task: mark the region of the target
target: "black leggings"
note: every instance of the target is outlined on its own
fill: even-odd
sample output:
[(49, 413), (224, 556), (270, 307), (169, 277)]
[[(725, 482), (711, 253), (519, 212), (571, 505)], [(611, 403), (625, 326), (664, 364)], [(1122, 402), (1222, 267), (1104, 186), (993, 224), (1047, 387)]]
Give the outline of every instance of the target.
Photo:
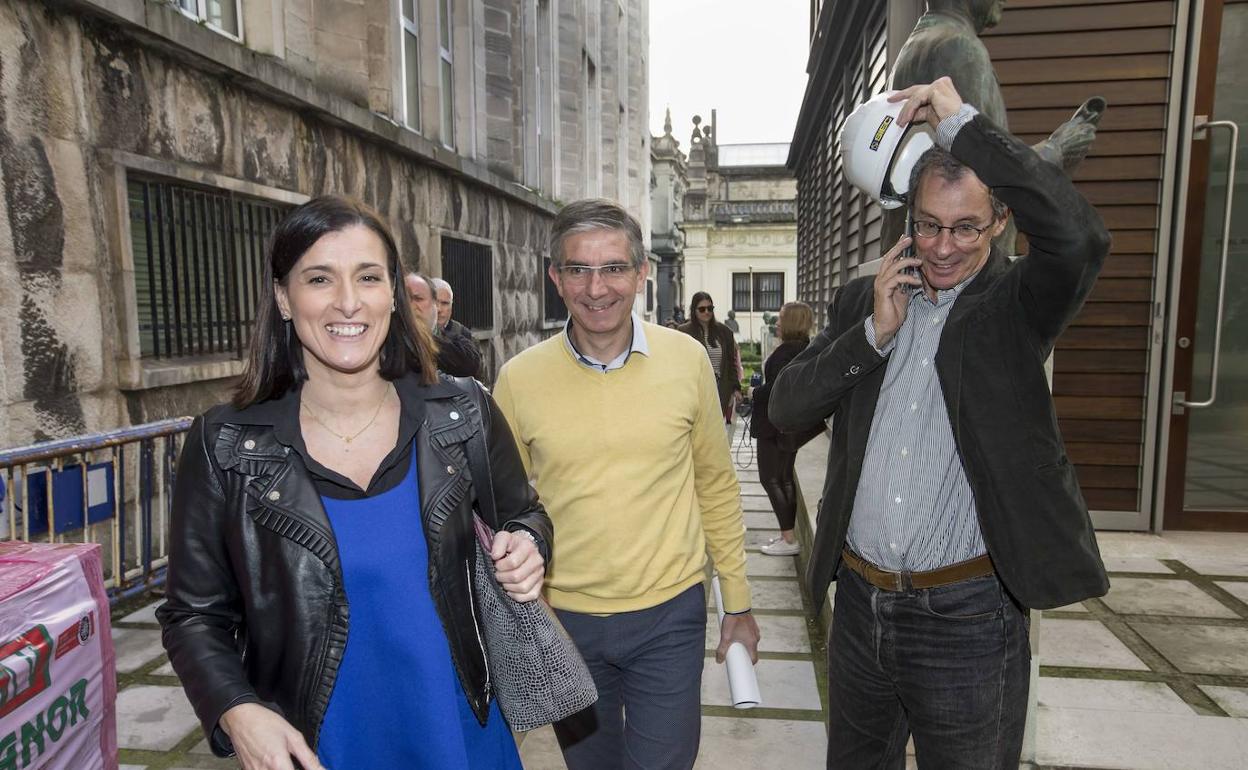
[(760, 482), (767, 494), (777, 518), (781, 530), (793, 530), (796, 518), (796, 506), (797, 502), (794, 469), (796, 453), (781, 449), (774, 438), (758, 438), (757, 443), (757, 456)]

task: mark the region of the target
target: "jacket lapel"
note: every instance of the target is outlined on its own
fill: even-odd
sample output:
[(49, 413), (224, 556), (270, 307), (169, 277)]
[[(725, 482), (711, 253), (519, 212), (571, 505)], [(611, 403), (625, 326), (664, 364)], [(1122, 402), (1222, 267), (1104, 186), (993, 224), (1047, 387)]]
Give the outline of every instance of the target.
[(222, 470), (235, 470), (245, 476), (244, 491), (247, 498), (246, 510), (256, 523), (298, 543), (312, 552), (336, 573), (339, 569), (336, 541), (326, 512), (312, 480), (298, 455), (276, 440), (272, 427), (264, 425), (241, 425), (229, 423), (222, 425), (214, 451)]

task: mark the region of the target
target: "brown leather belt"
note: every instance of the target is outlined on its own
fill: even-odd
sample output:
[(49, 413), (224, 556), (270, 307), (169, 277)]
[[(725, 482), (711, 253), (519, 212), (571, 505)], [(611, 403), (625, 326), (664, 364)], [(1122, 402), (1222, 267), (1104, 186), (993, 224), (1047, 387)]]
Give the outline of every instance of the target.
[(846, 547), (843, 551), (843, 558), (849, 568), (872, 585), (883, 590), (898, 592), (913, 589), (925, 589), (948, 585), (965, 580), (994, 574), (994, 568), (988, 554), (933, 570), (916, 572), (897, 572), (884, 570), (861, 558)]

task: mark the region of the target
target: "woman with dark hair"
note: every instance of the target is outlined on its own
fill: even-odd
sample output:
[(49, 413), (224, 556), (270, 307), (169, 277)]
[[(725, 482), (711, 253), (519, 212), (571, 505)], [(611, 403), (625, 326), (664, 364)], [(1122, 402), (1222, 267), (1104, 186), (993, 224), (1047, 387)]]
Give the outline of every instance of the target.
[(770, 391), (781, 370), (808, 346), (813, 324), (813, 312), (806, 303), (790, 302), (783, 305), (779, 313), (778, 332), (781, 341), (764, 362), (764, 383), (753, 390), (750, 433), (757, 441), (757, 457), (760, 482), (768, 496), (779, 524), (780, 534), (761, 547), (763, 553), (775, 556), (791, 556), (801, 552), (794, 533), (797, 497), (794, 468), (797, 450), (823, 427), (819, 425), (800, 435), (781, 434), (767, 418)]
[[(352, 200), (323, 196), (294, 209), (276, 228), (268, 250), (262, 293), (246, 369), (231, 404), (214, 407), (196, 420), (185, 439), (173, 496), (167, 600), (158, 610), (165, 647), (216, 755), (236, 754), (244, 768), (353, 768), (519, 769), (514, 740), (493, 698), (472, 592), (474, 484), (493, 483), (499, 529), (490, 549), (498, 582), (519, 602), (538, 598), (553, 528), (530, 486), (511, 434), (491, 398), (472, 383), (461, 384), (437, 373), (429, 331), (413, 320), (394, 240), (375, 212)], [(467, 471), (466, 442), (484, 432), (492, 478), (474, 480)]]
[(739, 394), (740, 382), (737, 369), (738, 355), (737, 346), (732, 332), (715, 318), (713, 300), (707, 292), (699, 291), (693, 295), (690, 306), (690, 320), (679, 327), (680, 330), (692, 336), (703, 344), (710, 359), (716, 379), (720, 409), (726, 424), (731, 425), (734, 394)]

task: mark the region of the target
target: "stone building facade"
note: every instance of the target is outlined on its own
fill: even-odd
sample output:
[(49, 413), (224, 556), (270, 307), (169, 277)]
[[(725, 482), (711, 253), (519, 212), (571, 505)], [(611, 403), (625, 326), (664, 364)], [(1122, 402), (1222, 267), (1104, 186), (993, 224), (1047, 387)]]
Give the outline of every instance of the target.
[(652, 214), (651, 251), (658, 263), (656, 273), (657, 308), (655, 317), (662, 323), (674, 317), (676, 308), (683, 304), (685, 295), (683, 290), (684, 264), (683, 199), (688, 188), (687, 159), (680, 147), (680, 143), (672, 134), (671, 114), (669, 109), (665, 115), (664, 134), (651, 140), (651, 202)]
[(758, 341), (764, 336), (763, 313), (777, 313), (783, 303), (797, 298), (797, 184), (793, 172), (785, 166), (789, 144), (718, 144), (713, 111), (710, 125), (704, 126), (695, 115), (687, 166), (688, 188), (683, 201), (683, 251), (685, 300), (697, 291), (708, 291), (716, 303), (716, 317), (723, 321), (731, 309), (740, 325), (739, 340)]
[(335, 192), (361, 198), (388, 218), (409, 266), (456, 283), (456, 318), (471, 320), (491, 376), (505, 359), (559, 328), (564, 312), (544, 288), (549, 227), (559, 202), (596, 194), (621, 200), (649, 229), (648, 0), (10, 0), (0, 0), (0, 307), (0, 447), (198, 412), (223, 398), (237, 373), (254, 310), (263, 240), (283, 211), (313, 196)]

